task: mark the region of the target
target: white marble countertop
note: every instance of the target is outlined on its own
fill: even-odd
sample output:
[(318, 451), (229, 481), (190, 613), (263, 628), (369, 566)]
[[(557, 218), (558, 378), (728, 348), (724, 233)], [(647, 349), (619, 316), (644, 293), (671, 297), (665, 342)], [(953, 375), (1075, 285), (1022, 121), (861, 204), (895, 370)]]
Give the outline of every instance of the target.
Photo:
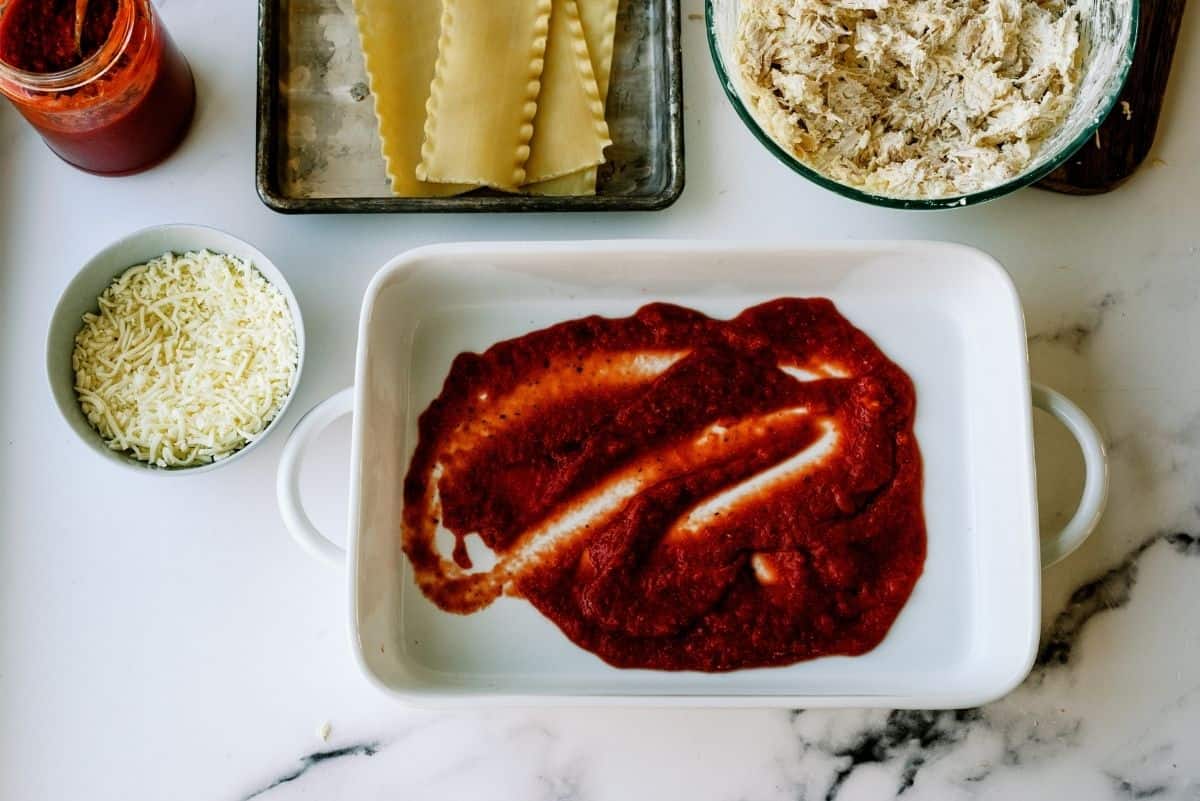
[[(851, 203), (807, 183), (778, 164), (745, 131), (719, 92), (705, 45), (700, 0), (684, 0), (688, 185), (680, 202), (665, 212), (600, 216), (279, 216), (262, 207), (252, 188), (256, 4), (235, 0), (167, 0), (163, 15), (197, 71), (201, 106), (183, 150), (149, 174), (116, 180), (90, 177), (61, 164), (6, 104), (0, 112), (0, 646), (0, 799), (44, 799), (495, 799), (572, 801), (790, 799), (1200, 799), (1200, 375), (1194, 352), (1200, 333), (1200, 15), (1187, 15), (1154, 159), (1128, 185), (1107, 197), (1071, 198), (1029, 189), (986, 206), (948, 213), (901, 213)], [(932, 238), (967, 242), (994, 253), (1012, 272), (1027, 310), (1034, 376), (1080, 401), (1106, 433), (1112, 450), (1112, 496), (1106, 519), (1086, 547), (1045, 575), (1043, 661), (1012, 696), (978, 710), (936, 713), (872, 711), (511, 710), (447, 714), (409, 711), (377, 693), (356, 672), (347, 643), (344, 576), (295, 548), (277, 516), (272, 483), (282, 435), (228, 469), (180, 481), (138, 477), (106, 467), (77, 444), (57, 416), (45, 384), (42, 342), (58, 294), (84, 259), (113, 239), (145, 225), (176, 221), (214, 224), (257, 243), (287, 274), (306, 313), (310, 358), (288, 428), (305, 409), (351, 381), (356, 315), (368, 278), (387, 257), (418, 244), (462, 239), (658, 237), (749, 238), (792, 242), (823, 238)], [(348, 425), (326, 434), (303, 479), (312, 514), (326, 528), (344, 528)], [(1081, 468), (1065, 433), (1046, 423), (1037, 429), (1043, 522), (1061, 521), (1075, 501)]]

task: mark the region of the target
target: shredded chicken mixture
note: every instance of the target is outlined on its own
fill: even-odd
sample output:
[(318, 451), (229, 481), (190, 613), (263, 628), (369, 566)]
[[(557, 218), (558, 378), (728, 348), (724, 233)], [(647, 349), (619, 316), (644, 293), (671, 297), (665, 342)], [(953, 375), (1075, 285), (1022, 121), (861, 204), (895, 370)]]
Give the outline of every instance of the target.
[(1022, 173), (1071, 110), (1080, 76), (1081, 44), (1077, 10), (1061, 0), (742, 0), (736, 53), (754, 115), (773, 138), (809, 166), (835, 180), (876, 194), (912, 198), (950, 197), (993, 187)]

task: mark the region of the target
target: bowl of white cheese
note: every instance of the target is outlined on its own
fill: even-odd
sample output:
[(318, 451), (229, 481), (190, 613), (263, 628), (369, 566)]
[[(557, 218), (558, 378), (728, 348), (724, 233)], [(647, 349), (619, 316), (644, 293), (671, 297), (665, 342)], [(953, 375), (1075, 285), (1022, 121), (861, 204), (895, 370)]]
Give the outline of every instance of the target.
[(276, 427), (294, 396), (304, 362), (305, 340), (301, 310), (282, 273), (262, 252), (240, 239), (217, 229), (192, 225), (165, 225), (140, 230), (104, 248), (87, 262), (63, 292), (51, 319), (47, 341), (47, 372), (51, 393), (66, 423), (84, 445), (114, 465), (167, 475), (211, 470), (243, 457)]
[(1104, 146), (1097, 130), (1116, 105), (1133, 57), (1140, 0), (705, 0), (710, 49), (721, 85), (744, 124), (776, 158), (807, 179), (847, 197), (885, 207), (920, 209), (957, 208), (991, 200), (1040, 180), (1084, 146)]

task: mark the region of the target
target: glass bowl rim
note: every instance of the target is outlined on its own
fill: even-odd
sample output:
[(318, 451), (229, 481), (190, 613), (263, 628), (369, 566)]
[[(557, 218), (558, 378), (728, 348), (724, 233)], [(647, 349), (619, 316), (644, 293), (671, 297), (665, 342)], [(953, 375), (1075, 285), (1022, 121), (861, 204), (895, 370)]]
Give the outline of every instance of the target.
[(718, 44), (714, 26), (714, 0), (705, 0), (705, 25), (710, 54), (722, 89), (742, 122), (753, 135), (775, 158), (795, 172), (820, 186), (844, 197), (880, 207), (910, 210), (928, 210), (962, 208), (987, 202), (1039, 181), (1064, 163), (1091, 139), (1116, 106), (1131, 68), (1138, 37), (1141, 0), (1130, 0), (1131, 26), (1118, 69), (1119, 75), (1113, 89), (1101, 104), (1102, 111), (1078, 136), (1042, 165), (988, 189), (955, 196), (936, 198), (907, 198), (875, 194), (836, 181), (818, 172), (784, 150), (759, 124), (734, 88), (734, 77), (726, 66)]

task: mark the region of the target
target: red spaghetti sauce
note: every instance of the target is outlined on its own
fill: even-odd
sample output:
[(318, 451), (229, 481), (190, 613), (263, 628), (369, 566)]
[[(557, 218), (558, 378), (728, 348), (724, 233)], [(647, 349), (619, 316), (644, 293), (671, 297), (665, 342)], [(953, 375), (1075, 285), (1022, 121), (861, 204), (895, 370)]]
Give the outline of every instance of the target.
[(76, 167), (99, 174), (118, 175), (141, 171), (159, 162), (174, 150), (189, 129), (195, 105), (195, 86), (190, 68), (160, 21), (149, 0), (88, 0), (78, 48), (75, 37), (76, 0), (0, 0), (0, 89), (58, 155)]
[[(505, 593), (526, 598), (576, 643), (617, 667), (713, 671), (786, 664), (831, 654), (861, 655), (882, 641), (922, 573), (925, 554), (921, 459), (913, 431), (915, 396), (911, 379), (826, 300), (784, 298), (748, 309), (729, 322), (676, 306), (652, 303), (624, 320), (589, 316), (456, 357), (440, 395), (419, 418), (419, 441), (404, 484), (404, 547), (423, 593), (447, 612), (472, 613)], [(491, 550), (495, 564), (472, 566), (465, 541), (475, 535)]]
[(107, 39), (114, 23), (118, 5), (117, 0), (89, 0), (84, 18), (78, 48), (75, 41), (76, 0), (9, 0), (0, 27), (0, 60), (22, 70), (34, 73), (59, 72), (76, 66), (96, 52)]

